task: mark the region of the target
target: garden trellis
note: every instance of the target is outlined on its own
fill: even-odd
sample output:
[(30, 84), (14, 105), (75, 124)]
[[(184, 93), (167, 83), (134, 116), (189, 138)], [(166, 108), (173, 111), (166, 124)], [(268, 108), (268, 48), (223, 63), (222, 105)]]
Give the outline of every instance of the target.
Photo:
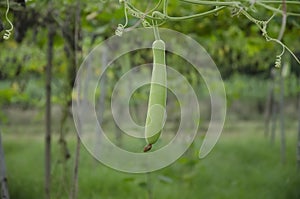
[[(281, 59), (286, 50), (291, 54), (296, 61), (300, 64), (299, 60), (289, 47), (284, 44), (281, 40), (285, 29), (287, 17), (289, 16), (300, 17), (300, 12), (291, 12), (287, 10), (287, 6), (300, 7), (300, 2), (296, 1), (288, 1), (284, 0), (280, 1), (262, 1), (258, 0), (240, 1), (212, 1), (190, 0), (181, 0), (181, 2), (198, 5), (201, 5), (213, 7), (213, 8), (207, 11), (199, 13), (186, 16), (170, 16), (168, 13), (168, 0), (160, 0), (155, 7), (148, 11), (144, 12), (135, 7), (129, 0), (120, 0), (120, 3), (124, 3), (124, 13), (126, 21), (125, 24), (119, 24), (115, 34), (121, 36), (124, 30), (125, 32), (128, 25), (128, 14), (136, 18), (140, 19), (144, 27), (150, 27), (154, 25), (159, 26), (169, 21), (180, 21), (190, 19), (200, 18), (208, 16), (213, 14), (217, 14), (221, 11), (226, 9), (230, 9), (232, 17), (242, 15), (246, 17), (250, 21), (257, 25), (266, 41), (272, 41), (278, 43), (282, 48), (282, 52), (276, 56), (275, 67), (279, 68), (281, 65)], [(282, 20), (281, 29), (278, 38), (274, 38), (269, 35), (267, 29), (269, 24), (274, 18), (278, 14), (282, 15)], [(267, 11), (271, 11), (273, 14), (266, 20), (258, 19), (251, 15), (251, 12), (257, 12), (257, 7), (262, 7)], [(158, 10), (162, 7), (162, 11)]]

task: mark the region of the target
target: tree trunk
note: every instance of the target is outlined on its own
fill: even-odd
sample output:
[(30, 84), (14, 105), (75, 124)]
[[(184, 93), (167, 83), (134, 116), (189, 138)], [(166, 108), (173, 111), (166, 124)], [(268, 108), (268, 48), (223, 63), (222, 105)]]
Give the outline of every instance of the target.
[(284, 164), (286, 160), (286, 146), (285, 129), (284, 112), (284, 78), (282, 73), (282, 69), (281, 67), (280, 80), (280, 105), (279, 103), (280, 109), (280, 122), (281, 140), (281, 162)]
[[(100, 94), (99, 98), (97, 102), (97, 109), (98, 123), (101, 127), (103, 123), (103, 122), (105, 107), (106, 92), (107, 78), (105, 71), (104, 71), (106, 68), (108, 56), (107, 54), (109, 50), (103, 47), (102, 57), (101, 62), (101, 70), (103, 73), (100, 80)], [(97, 148), (101, 145), (101, 141), (103, 133), (101, 130), (98, 125), (96, 125), (96, 131), (95, 140), (97, 140), (97, 142), (95, 144), (96, 151), (100, 150)], [(91, 66), (88, 67), (91, 68)]]
[[(298, 116), (298, 135), (297, 150), (297, 160), (298, 170), (300, 170), (300, 91), (298, 91), (298, 113), (299, 111)], [(300, 83), (300, 76), (298, 79), (299, 83), (298, 86)]]
[[(78, 181), (79, 165), (80, 153), (80, 149), (81, 143), (79, 135), (77, 133), (77, 140), (76, 144), (75, 159), (74, 168), (73, 183), (71, 189), (70, 199), (75, 199), (77, 198), (78, 190)], [(81, 125), (80, 120), (77, 124), (77, 127), (80, 132), (81, 129)]]
[[(280, 74), (280, 102), (279, 106), (280, 122), (281, 140), (281, 162), (284, 164), (286, 160), (286, 146), (285, 133), (284, 114), (284, 80), (283, 67), (281, 63)], [(284, 35), (285, 30), (286, 26), (287, 15), (286, 10), (286, 0), (282, 0), (282, 13), (283, 11), (282, 17), (281, 28), (277, 39), (280, 41), (281, 41)], [(286, 59), (285, 60), (284, 58), (283, 63), (286, 64)]]
[(274, 81), (272, 81), (269, 90), (266, 102), (265, 117), (265, 131), (264, 133), (265, 137), (268, 137), (270, 133), (269, 130), (270, 132), (270, 122), (272, 118), (272, 110), (274, 103)]
[[(123, 56), (123, 58), (121, 68), (121, 75), (123, 75), (130, 70), (130, 57), (129, 53), (128, 53)], [(119, 125), (115, 124), (115, 137), (117, 146), (121, 147), (123, 143), (121, 142), (123, 141), (122, 130), (117, 126)], [(131, 93), (127, 93), (131, 91), (132, 84), (131, 80), (130, 80), (126, 82), (128, 87), (128, 89), (124, 92), (128, 92), (125, 94), (126, 96), (130, 94)], [(124, 110), (123, 106), (119, 106), (118, 108), (119, 110), (117, 111), (121, 113), (125, 111)], [(137, 114), (133, 114), (130, 116), (135, 116), (136, 122), (137, 120)], [(135, 104), (135, 110), (137, 110), (137, 106)], [(128, 105), (126, 104), (125, 106), (129, 106), (129, 103)]]
[(2, 144), (1, 129), (0, 132), (0, 173), (1, 171), (0, 175), (1, 179), (0, 177), (1, 191), (1, 195), (0, 195), (2, 199), (9, 199), (8, 185), (7, 181), (6, 172), (6, 167), (5, 163), (4, 152)]
[(46, 77), (46, 106), (45, 123), (46, 127), (45, 142), (45, 197), (46, 199), (50, 199), (51, 179), (51, 84), (52, 76), (53, 46), (54, 34), (54, 29), (53, 25), (49, 25), (48, 34), (48, 43), (47, 56)]
[[(78, 194), (78, 181), (79, 165), (80, 153), (80, 149), (81, 143), (80, 138), (78, 133), (81, 132), (81, 123), (80, 120), (78, 124), (78, 128), (77, 126), (79, 132), (75, 135), (77, 135), (76, 149), (75, 154), (74, 172), (73, 179), (73, 183), (71, 189), (70, 199), (76, 199)], [(77, 54), (77, 48), (79, 41), (79, 34), (81, 26), (80, 17), (81, 12), (80, 7), (80, 2), (81, 1), (77, 0), (76, 3), (75, 21), (74, 36), (74, 44), (75, 48), (74, 49), (75, 68), (75, 75), (76, 73), (76, 68), (77, 70), (79, 65), (78, 62), (79, 60)]]
[(276, 131), (278, 115), (278, 104), (276, 100), (275, 101), (275, 97), (272, 103), (271, 114), (271, 136), (270, 138), (272, 146), (275, 143)]
[(98, 102), (98, 121), (100, 125), (102, 124), (103, 120), (103, 116), (105, 108), (106, 89), (106, 87), (107, 79), (105, 71), (107, 63), (107, 53), (108, 49), (102, 48), (104, 49), (102, 53), (102, 58), (101, 69), (103, 73), (100, 82), (100, 94)]

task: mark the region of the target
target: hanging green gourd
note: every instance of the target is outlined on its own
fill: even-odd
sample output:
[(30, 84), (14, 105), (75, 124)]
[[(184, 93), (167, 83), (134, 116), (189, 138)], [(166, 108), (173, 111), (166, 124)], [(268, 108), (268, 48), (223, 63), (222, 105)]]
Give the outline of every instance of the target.
[(149, 98), (145, 129), (145, 136), (147, 143), (144, 149), (144, 152), (151, 150), (153, 144), (157, 142), (161, 134), (161, 131), (164, 125), (166, 111), (165, 110), (166, 106), (167, 92), (167, 76), (165, 58), (165, 44), (163, 40), (159, 39), (158, 32), (157, 28), (155, 30), (156, 36), (156, 40), (152, 43), (153, 57), (153, 67), (151, 81)]

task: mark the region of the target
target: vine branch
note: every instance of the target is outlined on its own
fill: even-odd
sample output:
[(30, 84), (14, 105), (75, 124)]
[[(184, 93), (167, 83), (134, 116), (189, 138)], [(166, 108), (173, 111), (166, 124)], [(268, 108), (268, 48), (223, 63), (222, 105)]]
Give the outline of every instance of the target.
[[(247, 18), (258, 26), (262, 32), (262, 35), (265, 37), (266, 41), (272, 41), (277, 43), (282, 46), (283, 50), (280, 54), (276, 56), (275, 67), (280, 67), (281, 63), (281, 58), (285, 51), (286, 50), (291, 54), (296, 61), (300, 64), (299, 60), (291, 50), (281, 41), (283, 37), (285, 30), (288, 15), (290, 16), (300, 17), (300, 13), (290, 12), (287, 11), (287, 4), (293, 5), (300, 6), (300, 1), (273, 0), (269, 1), (263, 0), (256, 0), (226, 1), (219, 1), (185, 0), (180, 0), (181, 2), (200, 5), (210, 6), (214, 6), (215, 8), (210, 10), (199, 13), (186, 16), (170, 16), (167, 11), (168, 5), (168, 0), (160, 0), (156, 6), (149, 11), (144, 13), (131, 4), (130, 0), (120, 0), (121, 3), (124, 3), (124, 11), (126, 19), (125, 25), (119, 24), (116, 34), (121, 36), (125, 26), (127, 25), (128, 19), (127, 13), (143, 21), (143, 25), (146, 27), (153, 26), (156, 34), (157, 32), (155, 28), (156, 27), (168, 21), (179, 21), (198, 18), (202, 18), (210, 15), (215, 14), (229, 7), (233, 12), (232, 16), (243, 14)], [(281, 28), (277, 39), (269, 36), (267, 30), (267, 25), (273, 18), (277, 14), (282, 14), (282, 19)], [(248, 10), (252, 11), (250, 10), (255, 4), (266, 9), (274, 13), (269, 20), (265, 21), (256, 19), (249, 14)], [(273, 7), (272, 4), (279, 4), (283, 9)], [(157, 9), (162, 5), (162, 12)], [(153, 21), (152, 25), (147, 21), (149, 20)], [(152, 15), (149, 14), (152, 12)]]
[(286, 26), (287, 16), (286, 12), (287, 12), (286, 4), (286, 0), (282, 0), (282, 13), (283, 11), (282, 19), (281, 28), (277, 39), (280, 40), (282, 40), (285, 30)]

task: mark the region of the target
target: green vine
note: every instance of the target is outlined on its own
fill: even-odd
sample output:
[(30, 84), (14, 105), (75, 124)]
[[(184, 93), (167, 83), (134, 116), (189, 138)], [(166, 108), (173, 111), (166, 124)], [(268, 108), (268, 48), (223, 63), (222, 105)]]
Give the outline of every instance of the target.
[[(135, 7), (129, 0), (120, 0), (120, 3), (124, 3), (124, 12), (126, 21), (124, 25), (119, 24), (115, 34), (121, 36), (125, 28), (128, 24), (128, 14), (132, 16), (141, 20), (144, 27), (156, 27), (161, 25), (169, 21), (179, 21), (198, 18), (202, 18), (213, 14), (217, 14), (221, 11), (227, 8), (231, 9), (232, 17), (242, 14), (244, 16), (249, 20), (258, 26), (262, 33), (262, 35), (268, 42), (273, 41), (282, 46), (282, 52), (276, 56), (275, 67), (281, 67), (281, 59), (286, 50), (291, 54), (296, 61), (300, 64), (299, 60), (293, 52), (279, 39), (274, 38), (269, 35), (267, 29), (269, 22), (273, 19), (275, 15), (279, 14), (287, 16), (291, 16), (300, 17), (300, 13), (288, 12), (283, 9), (281, 11), (280, 7), (283, 3), (286, 5), (300, 6), (300, 1), (277, 1), (269, 0), (271, 1), (261, 0), (252, 0), (230, 1), (213, 1), (191, 0), (179, 0), (182, 2), (193, 4), (209, 6), (213, 6), (214, 8), (210, 10), (203, 12), (191, 15), (185, 16), (172, 16), (168, 15), (168, 0), (160, 0), (155, 7), (145, 13)], [(251, 11), (256, 11), (255, 6), (259, 6), (274, 13), (268, 20), (260, 20), (255, 18), (248, 13)], [(279, 5), (278, 8), (271, 6), (273, 5)], [(162, 11), (157, 10), (162, 6)], [(152, 24), (148, 23), (152, 20)]]

